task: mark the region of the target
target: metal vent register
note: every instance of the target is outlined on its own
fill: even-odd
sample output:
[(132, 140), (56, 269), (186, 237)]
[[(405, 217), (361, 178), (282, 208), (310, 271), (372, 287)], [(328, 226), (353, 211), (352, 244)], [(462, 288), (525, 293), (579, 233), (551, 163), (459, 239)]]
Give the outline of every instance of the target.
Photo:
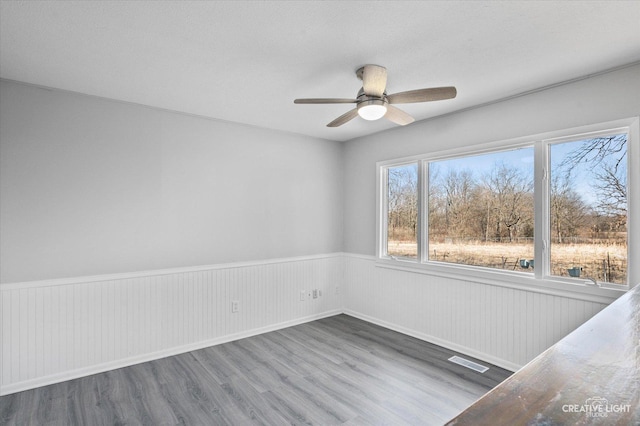
[(452, 362), (463, 366), (478, 372), (483, 373), (490, 369), (487, 367), (466, 359), (462, 358), (458, 356), (452, 356), (452, 357), (448, 359), (448, 360)]

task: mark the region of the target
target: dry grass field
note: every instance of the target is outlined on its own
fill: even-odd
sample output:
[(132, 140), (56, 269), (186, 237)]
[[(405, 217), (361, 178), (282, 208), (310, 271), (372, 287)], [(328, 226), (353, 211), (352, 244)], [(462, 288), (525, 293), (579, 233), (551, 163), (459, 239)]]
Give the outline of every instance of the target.
[[(568, 268), (581, 268), (581, 277), (594, 277), (600, 281), (622, 284), (626, 283), (627, 257), (627, 246), (622, 244), (553, 244), (551, 248), (552, 258), (552, 275), (569, 276)], [(520, 259), (530, 260), (534, 257), (532, 244), (498, 243), (456, 244), (452, 243), (437, 243), (431, 242), (429, 246), (429, 259), (439, 261), (520, 271), (532, 271), (531, 267), (526, 269), (520, 266)], [(389, 241), (388, 252), (395, 256), (416, 257), (416, 244), (403, 241)]]

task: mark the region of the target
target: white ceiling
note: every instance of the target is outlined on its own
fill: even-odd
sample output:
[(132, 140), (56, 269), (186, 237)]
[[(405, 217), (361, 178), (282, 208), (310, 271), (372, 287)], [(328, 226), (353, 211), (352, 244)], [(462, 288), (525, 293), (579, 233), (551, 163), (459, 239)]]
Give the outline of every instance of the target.
[(501, 99), (630, 63), (640, 61), (640, 1), (432, 1), (416, 2), (388, 1), (196, 1), (0, 1), (0, 77), (40, 85), (230, 121), (342, 141), (396, 127), (385, 120), (366, 122), (358, 117), (338, 129), (324, 126), (354, 105), (293, 105), (294, 98), (315, 97), (354, 97), (361, 85), (354, 70), (367, 63), (383, 65), (388, 69), (387, 93), (437, 86), (456, 85), (459, 95), (453, 100), (400, 106), (419, 120)]

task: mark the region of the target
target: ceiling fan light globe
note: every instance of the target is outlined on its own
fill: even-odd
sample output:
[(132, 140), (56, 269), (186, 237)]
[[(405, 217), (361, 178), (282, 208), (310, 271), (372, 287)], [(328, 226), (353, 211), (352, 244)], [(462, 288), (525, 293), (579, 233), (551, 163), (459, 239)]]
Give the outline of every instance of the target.
[(387, 108), (384, 102), (369, 101), (358, 106), (358, 113), (363, 119), (371, 121), (380, 119), (386, 114)]

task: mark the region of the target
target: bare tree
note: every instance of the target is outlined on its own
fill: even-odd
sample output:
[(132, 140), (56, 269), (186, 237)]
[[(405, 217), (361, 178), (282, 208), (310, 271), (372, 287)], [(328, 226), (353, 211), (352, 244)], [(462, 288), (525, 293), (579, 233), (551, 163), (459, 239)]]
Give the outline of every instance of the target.
[(593, 172), (596, 178), (596, 182), (592, 185), (599, 195), (596, 207), (601, 213), (616, 216), (626, 216), (627, 210), (627, 196), (626, 173), (621, 173), (619, 169), (620, 164), (616, 162), (615, 164), (602, 164), (599, 170)]
[(576, 235), (579, 228), (585, 225), (589, 209), (572, 187), (570, 179), (567, 175), (560, 174), (553, 177), (551, 183), (550, 211), (551, 215), (551, 229), (557, 242), (562, 244), (566, 238), (571, 235)]
[(558, 167), (565, 176), (565, 180), (570, 180), (571, 176), (579, 165), (587, 163), (590, 171), (595, 179), (592, 186), (599, 198), (595, 206), (600, 214), (626, 217), (627, 211), (626, 169), (627, 151), (627, 134), (618, 134), (606, 137), (600, 137), (588, 140), (566, 155)]
[[(602, 232), (626, 232), (627, 208), (627, 187), (626, 182), (627, 162), (627, 147), (628, 135), (626, 133), (595, 138), (583, 141), (573, 150), (569, 152), (557, 166), (558, 174), (561, 174), (565, 183), (574, 181), (573, 175), (578, 170), (585, 169), (592, 178), (589, 182), (595, 196), (595, 201), (591, 202), (589, 214), (591, 223), (591, 231), (598, 235)], [(574, 209), (573, 214), (580, 217), (579, 209)], [(587, 210), (583, 202), (582, 211)], [(555, 226), (563, 227), (558, 221)], [(561, 191), (557, 191), (557, 195), (561, 196)], [(556, 202), (560, 201), (559, 197)]]
[(495, 220), (495, 238), (499, 240), (506, 236), (512, 242), (523, 216), (525, 210), (533, 210), (532, 199), (526, 196), (533, 188), (531, 177), (523, 175), (521, 170), (503, 163), (496, 163), (493, 169), (483, 177), (483, 183), (490, 193), (492, 198), (491, 203), (492, 208), (487, 210), (492, 210)]
[(444, 190), (446, 195), (445, 210), (445, 223), (447, 235), (461, 237), (470, 237), (473, 231), (470, 226), (471, 222), (471, 209), (472, 197), (475, 186), (472, 171), (468, 170), (449, 170), (448, 174), (444, 177)]
[(588, 163), (593, 167), (601, 165), (603, 163), (609, 163), (613, 160), (616, 169), (625, 161), (627, 149), (626, 150), (627, 134), (619, 134), (606, 137), (599, 137), (588, 140), (580, 146), (565, 156), (559, 167), (564, 170), (569, 176), (580, 163)]
[(391, 239), (403, 239), (410, 236), (415, 239), (417, 228), (417, 168), (413, 166), (406, 166), (396, 167), (388, 169), (388, 224)]

